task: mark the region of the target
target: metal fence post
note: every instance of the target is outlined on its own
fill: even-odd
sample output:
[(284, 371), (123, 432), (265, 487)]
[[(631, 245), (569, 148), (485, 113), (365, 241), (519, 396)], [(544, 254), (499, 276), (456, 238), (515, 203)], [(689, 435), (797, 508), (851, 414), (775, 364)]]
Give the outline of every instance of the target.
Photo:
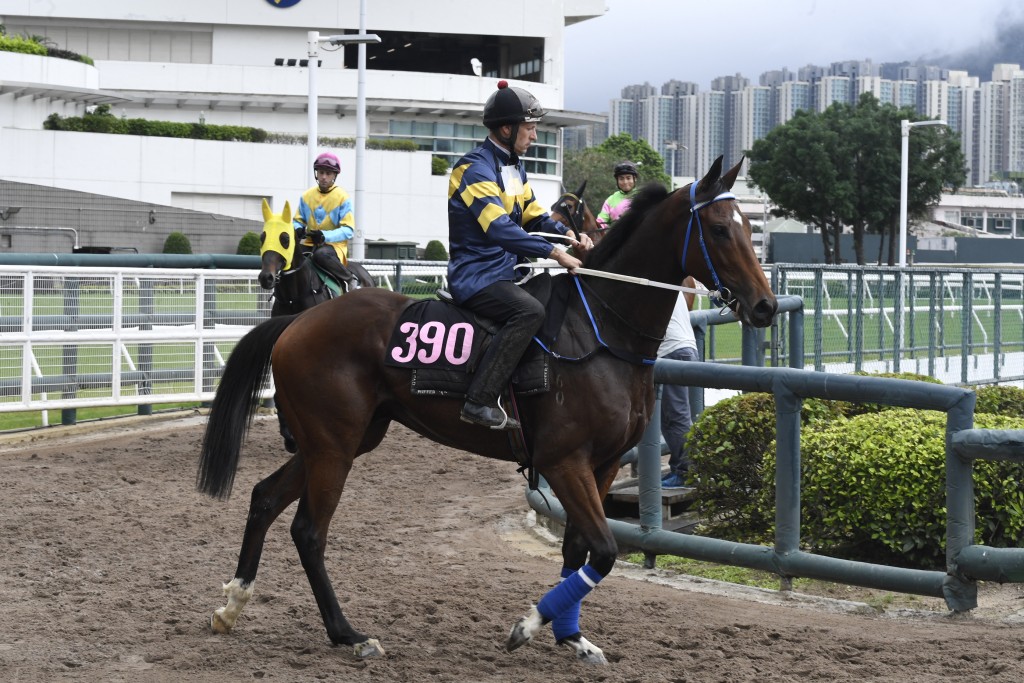
[[(79, 327), (78, 321), (79, 311), (80, 279), (76, 277), (67, 277), (64, 281), (63, 306), (63, 313), (66, 319), (63, 329), (67, 332), (77, 332)], [(77, 397), (78, 378), (78, 344), (63, 344), (62, 349), (62, 372), (64, 376), (64, 387), (61, 398), (70, 399)], [(61, 425), (77, 425), (77, 410), (73, 408), (63, 408), (61, 412)]]

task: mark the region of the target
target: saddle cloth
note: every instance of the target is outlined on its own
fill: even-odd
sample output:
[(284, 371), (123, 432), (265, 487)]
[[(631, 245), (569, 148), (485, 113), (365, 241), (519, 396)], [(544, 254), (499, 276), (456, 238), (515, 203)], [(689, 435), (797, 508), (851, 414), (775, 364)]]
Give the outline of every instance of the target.
[[(498, 329), (496, 323), (445, 301), (423, 300), (410, 304), (403, 312), (393, 332), (386, 350), (385, 365), (412, 370), (411, 390), (414, 395), (428, 395), (452, 397), (464, 397), (468, 389), (472, 373), (476, 370), (480, 359)], [(522, 396), (547, 392), (550, 386), (549, 357), (536, 343), (531, 343), (513, 374), (512, 383), (516, 394)], [(549, 284), (539, 282), (529, 290), (545, 302), (550, 292), (550, 279), (545, 277)]]

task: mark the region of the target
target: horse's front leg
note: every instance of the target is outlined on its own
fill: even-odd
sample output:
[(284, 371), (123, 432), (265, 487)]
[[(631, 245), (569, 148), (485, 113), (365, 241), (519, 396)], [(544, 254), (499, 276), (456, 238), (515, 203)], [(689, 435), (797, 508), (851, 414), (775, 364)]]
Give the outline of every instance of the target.
[(304, 473), (297, 457), (293, 457), (274, 473), (260, 482), (253, 488), (244, 536), (234, 579), (222, 587), (228, 603), (215, 611), (211, 618), (211, 629), (218, 633), (228, 633), (234, 626), (240, 613), (252, 595), (254, 582), (258, 569), (266, 534), (273, 521), (293, 502), (298, 499), (303, 487)]
[[(509, 652), (530, 641), (543, 625), (550, 622), (557, 642), (572, 648), (579, 660), (592, 664), (607, 664), (603, 651), (582, 636), (579, 625), (581, 601), (611, 570), (617, 555), (617, 547), (605, 520), (601, 501), (614, 479), (617, 466), (616, 462), (594, 474), (588, 470), (549, 478), (553, 490), (566, 508), (568, 520), (562, 544), (563, 564), (560, 584), (549, 591), (536, 606), (512, 628), (506, 647)], [(589, 553), (591, 562), (586, 564)], [(596, 481), (600, 479), (600, 489)]]

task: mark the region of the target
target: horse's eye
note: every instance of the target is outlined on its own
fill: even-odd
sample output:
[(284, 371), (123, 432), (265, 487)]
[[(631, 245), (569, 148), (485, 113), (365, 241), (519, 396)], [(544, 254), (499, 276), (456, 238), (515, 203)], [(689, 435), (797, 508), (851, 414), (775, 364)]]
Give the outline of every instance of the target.
[(282, 232), (280, 238), (281, 245), (286, 249), (289, 248), (291, 237), (287, 232)]
[(262, 231), (260, 235), (260, 242), (261, 246), (265, 244), (267, 235), (266, 231)]
[(727, 239), (729, 236), (729, 230), (728, 226), (720, 225), (716, 225), (712, 227), (712, 232), (715, 238), (720, 239)]

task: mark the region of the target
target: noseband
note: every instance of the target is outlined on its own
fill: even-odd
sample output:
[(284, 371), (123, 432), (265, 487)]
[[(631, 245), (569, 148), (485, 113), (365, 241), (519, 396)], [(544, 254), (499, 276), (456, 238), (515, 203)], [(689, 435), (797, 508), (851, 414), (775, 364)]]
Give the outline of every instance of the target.
[(710, 300), (718, 306), (729, 307), (736, 302), (730, 290), (722, 285), (712, 262), (704, 240), (702, 223), (699, 214), (700, 210), (716, 202), (726, 200), (735, 200), (735, 195), (730, 192), (724, 192), (711, 199), (699, 203), (695, 201), (696, 183), (691, 183), (689, 193), (691, 212), (685, 234), (682, 258), (682, 270), (686, 273), (687, 256), (693, 224), (696, 219), (698, 237), (703, 257), (712, 277), (716, 290), (710, 294)]
[[(585, 203), (583, 199), (571, 193), (564, 193), (559, 199), (551, 208), (551, 212), (556, 212), (566, 217), (569, 222), (569, 226), (579, 235), (582, 231), (582, 226), (584, 219)], [(574, 210), (566, 200), (571, 198), (577, 201), (576, 206)]]

